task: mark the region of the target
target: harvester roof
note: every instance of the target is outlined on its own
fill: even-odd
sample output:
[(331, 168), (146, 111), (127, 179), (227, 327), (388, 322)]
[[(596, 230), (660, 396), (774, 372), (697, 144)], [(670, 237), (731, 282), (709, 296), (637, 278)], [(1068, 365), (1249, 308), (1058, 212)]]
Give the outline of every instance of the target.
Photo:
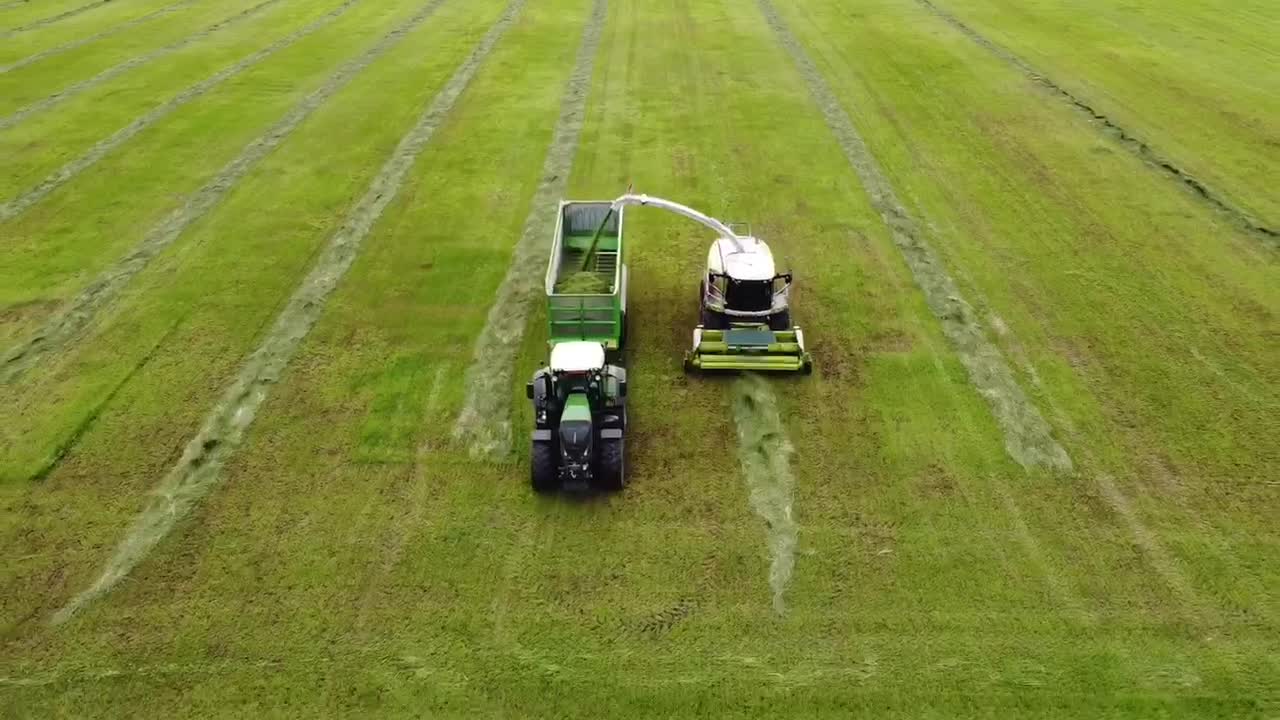
[(707, 267), (710, 272), (727, 275), (734, 279), (752, 281), (771, 280), (775, 275), (775, 265), (771, 251), (767, 244), (753, 237), (743, 237), (736, 240), (728, 238), (717, 239), (712, 245), (708, 253)]

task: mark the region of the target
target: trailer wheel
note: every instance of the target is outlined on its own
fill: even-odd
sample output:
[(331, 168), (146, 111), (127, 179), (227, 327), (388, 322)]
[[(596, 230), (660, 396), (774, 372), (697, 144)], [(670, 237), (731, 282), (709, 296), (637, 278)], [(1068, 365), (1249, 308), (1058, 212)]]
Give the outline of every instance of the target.
[(614, 440), (601, 441), (599, 447), (599, 461), (595, 479), (598, 487), (605, 490), (617, 491), (624, 488), (626, 480), (625, 475), (624, 442), (623, 438)]
[(549, 493), (558, 489), (558, 464), (553, 443), (544, 441), (532, 441), (531, 446), (531, 485), (534, 491), (540, 493)]

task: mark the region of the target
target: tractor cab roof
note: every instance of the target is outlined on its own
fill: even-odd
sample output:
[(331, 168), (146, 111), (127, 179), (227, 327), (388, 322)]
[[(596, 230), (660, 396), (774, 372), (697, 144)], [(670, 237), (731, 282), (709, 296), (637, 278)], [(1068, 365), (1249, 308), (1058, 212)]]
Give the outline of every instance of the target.
[(605, 363), (605, 351), (602, 343), (591, 341), (569, 341), (556, 344), (552, 349), (550, 357), (550, 369), (555, 372), (587, 372), (601, 369)]
[(755, 281), (772, 280), (775, 276), (775, 263), (770, 249), (767, 244), (753, 237), (742, 237), (737, 240), (726, 238), (717, 239), (712, 245), (708, 253), (707, 270), (712, 273), (726, 275), (736, 280)]

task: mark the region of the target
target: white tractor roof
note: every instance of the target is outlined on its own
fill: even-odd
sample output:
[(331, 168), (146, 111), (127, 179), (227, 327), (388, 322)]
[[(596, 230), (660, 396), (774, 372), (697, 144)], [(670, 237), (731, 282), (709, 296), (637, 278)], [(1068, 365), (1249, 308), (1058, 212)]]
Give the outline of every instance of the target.
[(552, 348), (550, 360), (550, 367), (552, 371), (576, 372), (585, 372), (602, 368), (605, 362), (605, 351), (603, 345), (598, 342), (588, 341), (570, 341), (558, 343)]
[(720, 238), (713, 243), (708, 254), (707, 267), (709, 272), (727, 275), (733, 279), (750, 281), (769, 280), (775, 276), (775, 265), (771, 251), (767, 244), (753, 237), (744, 237), (736, 241), (729, 238)]

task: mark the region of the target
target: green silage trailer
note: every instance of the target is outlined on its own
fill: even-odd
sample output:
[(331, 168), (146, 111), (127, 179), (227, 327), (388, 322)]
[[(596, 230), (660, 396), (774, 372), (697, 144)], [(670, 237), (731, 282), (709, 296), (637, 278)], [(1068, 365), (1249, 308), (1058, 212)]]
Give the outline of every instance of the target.
[(626, 300), (628, 273), (624, 253), (624, 207), (611, 211), (611, 201), (561, 201), (545, 281), (547, 298), (548, 342), (550, 347), (569, 341), (592, 341), (602, 343), (611, 362), (619, 362), (626, 337)]

